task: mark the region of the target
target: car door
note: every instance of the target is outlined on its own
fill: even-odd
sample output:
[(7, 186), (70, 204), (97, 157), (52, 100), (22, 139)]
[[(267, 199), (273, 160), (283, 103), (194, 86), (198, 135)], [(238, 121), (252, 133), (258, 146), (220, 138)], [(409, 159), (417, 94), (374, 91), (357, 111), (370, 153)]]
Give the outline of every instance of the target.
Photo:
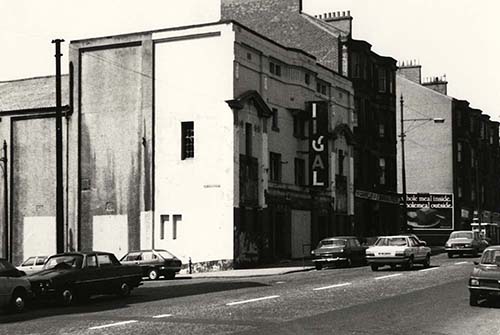
[(354, 237), (351, 241), (351, 243), (353, 251), (356, 255), (356, 260), (359, 262), (363, 262), (365, 258), (365, 248), (361, 246), (361, 245), (357, 239), (355, 238)]
[(101, 288), (103, 293), (110, 293), (117, 287), (118, 287), (121, 274), (119, 270), (117, 272), (117, 266), (122, 266), (113, 255), (113, 258), (110, 254), (104, 253), (100, 254), (97, 254), (97, 257), (99, 269), (99, 274), (101, 281)]
[(426, 257), (426, 253), (424, 248), (423, 245), (421, 245), (420, 241), (413, 237), (410, 237), (411, 242), (415, 249), (415, 259), (421, 260), (425, 258)]
[(28, 274), (35, 272), (34, 268), (36, 257), (30, 257), (24, 261), (21, 265), (22, 270), (26, 272)]
[(98, 267), (97, 258), (96, 254), (87, 254), (85, 258), (85, 262), (83, 267), (78, 276), (79, 285), (79, 289), (83, 293), (90, 295), (98, 293), (102, 291), (102, 283), (100, 280), (98, 273)]

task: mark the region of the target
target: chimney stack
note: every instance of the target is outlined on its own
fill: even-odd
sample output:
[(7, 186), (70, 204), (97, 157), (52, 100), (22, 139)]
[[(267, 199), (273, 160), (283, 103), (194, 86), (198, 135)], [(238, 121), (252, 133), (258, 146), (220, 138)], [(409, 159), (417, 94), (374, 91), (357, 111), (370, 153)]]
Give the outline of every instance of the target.
[(346, 11), (341, 11), (326, 13), (318, 15), (315, 15), (315, 17), (323, 20), (338, 29), (344, 32), (349, 36), (352, 32), (352, 22), (353, 18), (350, 14), (350, 10)]
[(424, 86), (442, 94), (447, 95), (447, 85), (448, 83), (446, 79), (446, 75), (444, 75), (440, 77), (434, 77), (426, 78), (426, 80), (421, 84)]
[(397, 73), (407, 79), (419, 84), (421, 84), (421, 67), (416, 60), (411, 60), (407, 61), (402, 61), (398, 66), (398, 68)]

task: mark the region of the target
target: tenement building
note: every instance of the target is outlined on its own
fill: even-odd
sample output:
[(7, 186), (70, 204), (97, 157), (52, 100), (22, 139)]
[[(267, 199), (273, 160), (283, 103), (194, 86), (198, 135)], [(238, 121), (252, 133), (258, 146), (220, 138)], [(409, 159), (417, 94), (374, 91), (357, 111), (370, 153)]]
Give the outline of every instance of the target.
[(340, 234), (354, 234), (360, 236), (372, 236), (397, 232), (400, 228), (400, 207), (397, 194), (396, 155), (396, 105), (395, 84), (396, 62), (393, 58), (381, 56), (371, 50), (371, 43), (352, 38), (352, 17), (349, 11), (329, 13), (313, 16), (302, 11), (302, 1), (298, 0), (287, 1), (273, 0), (222, 0), (222, 16), (228, 19), (235, 19), (263, 34), (287, 45), (302, 49), (314, 55), (321, 64), (352, 80), (355, 94), (354, 135), (354, 182), (355, 204), (354, 217), (349, 221), (338, 220), (336, 230), (329, 232)]
[[(234, 21), (221, 21), (215, 23), (72, 41), (69, 52), (69, 110), (65, 123), (65, 237), (68, 249), (89, 249), (111, 251), (120, 257), (130, 250), (157, 248), (169, 250), (185, 263), (191, 260), (196, 270), (222, 269), (258, 262), (302, 257), (309, 254), (311, 246), (321, 237), (334, 233), (340, 216), (348, 223), (354, 212), (354, 184), (353, 139), (354, 101), (352, 84), (348, 79), (318, 62), (317, 58), (305, 51), (278, 43)], [(35, 240), (39, 242), (38, 255), (51, 253), (55, 250), (54, 231), (33, 229), (33, 225), (54, 225), (55, 218), (54, 198), (47, 196), (50, 206), (40, 203), (35, 195), (23, 199), (23, 207), (12, 217), (15, 263), (36, 252), (29, 247)], [(13, 156), (36, 160), (37, 155), (45, 157), (45, 147), (54, 141), (50, 133), (43, 141), (19, 142), (14, 128), (2, 127), (4, 138), (17, 140), (9, 144)], [(40, 180), (53, 181), (54, 166), (52, 162), (29, 176)], [(24, 140), (46, 120), (45, 114), (30, 122), (10, 123), (26, 125)], [(29, 194), (31, 185), (12, 183), (11, 194)], [(33, 172), (33, 164), (19, 164), (17, 174), (27, 175)]]
[[(408, 227), (433, 244), (442, 244), (451, 231), (455, 230), (477, 228), (477, 222), (481, 222), (482, 228), (489, 237), (498, 243), (498, 235), (496, 224), (500, 222), (500, 197), (498, 191), (500, 184), (500, 171), (499, 122), (493, 121), (480, 110), (471, 107), (467, 101), (454, 98), (447, 95), (447, 84), (446, 77), (434, 77), (421, 81), (421, 66), (415, 62), (405, 62), (399, 68), (397, 78), (397, 95), (402, 97), (406, 176), (408, 213), (407, 218)], [(400, 113), (401, 104), (398, 104), (398, 124), (400, 124)], [(398, 170), (401, 171), (401, 156), (398, 156)]]

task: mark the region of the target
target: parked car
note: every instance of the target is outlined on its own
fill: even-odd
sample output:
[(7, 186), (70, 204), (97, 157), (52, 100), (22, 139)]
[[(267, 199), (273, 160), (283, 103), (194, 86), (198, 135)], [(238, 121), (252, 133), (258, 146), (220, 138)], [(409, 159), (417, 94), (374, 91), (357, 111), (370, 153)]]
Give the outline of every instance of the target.
[(317, 270), (321, 270), (325, 265), (332, 265), (340, 263), (350, 266), (354, 263), (361, 264), (365, 264), (365, 247), (361, 246), (357, 238), (353, 236), (340, 236), (336, 237), (332, 237), (326, 238), (320, 241), (316, 249), (312, 250), (311, 253), (314, 257), (313, 261)]
[(450, 235), (445, 245), (445, 250), (450, 258), (456, 255), (462, 256), (465, 254), (469, 254), (475, 257), (487, 247), (487, 241), (483, 240), (480, 235), (478, 231), (453, 231)]
[(164, 276), (167, 279), (174, 279), (176, 274), (181, 270), (182, 263), (178, 258), (166, 250), (158, 249), (149, 250), (133, 251), (128, 253), (120, 259), (122, 264), (127, 265), (133, 264), (141, 267), (143, 272), (143, 276), (153, 280), (159, 279), (160, 276)]
[(492, 246), (485, 249), (479, 262), (474, 262), (475, 266), (470, 276), (468, 288), (470, 295), (470, 306), (476, 306), (479, 304), (479, 300), (484, 298), (491, 299), (500, 297), (500, 246)]
[(31, 287), (30, 282), (26, 279), (26, 275), (24, 272), (17, 269), (5, 259), (0, 259), (0, 308), (6, 308), (13, 312), (20, 312), (24, 310), (27, 301), (31, 296)]
[(425, 268), (430, 266), (431, 249), (427, 247), (425, 242), (417, 240), (414, 236), (398, 235), (396, 236), (389, 236), (381, 237), (376, 241), (374, 245), (366, 250), (366, 258), (373, 271), (377, 271), (381, 267), (385, 265), (390, 265), (393, 269), (398, 265), (402, 265), (407, 269), (411, 269), (415, 263), (421, 263)]
[(142, 277), (142, 269), (137, 266), (123, 266), (117, 259), (113, 253), (89, 251), (87, 252), (72, 252), (57, 254), (48, 258), (44, 265), (43, 270), (28, 277), (35, 298), (55, 299), (62, 305), (71, 305), (77, 299), (85, 300), (95, 294), (117, 294), (121, 296), (128, 296), (132, 289), (141, 285)]
[(47, 259), (47, 256), (33, 256), (28, 258), (16, 268), (24, 272), (28, 275), (32, 274), (41, 270), (42, 270), (44, 264), (46, 259)]

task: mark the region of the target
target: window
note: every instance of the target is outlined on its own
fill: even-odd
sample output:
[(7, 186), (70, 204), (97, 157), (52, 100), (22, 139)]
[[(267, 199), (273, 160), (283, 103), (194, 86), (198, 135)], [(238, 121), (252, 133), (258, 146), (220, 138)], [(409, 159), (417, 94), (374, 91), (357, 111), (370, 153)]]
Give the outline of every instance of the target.
[(165, 222), (168, 222), (169, 220), (169, 215), (160, 215), (160, 239), (162, 239), (162, 241), (165, 237)]
[(380, 170), (379, 177), (379, 184), (384, 185), (385, 185), (386, 179), (386, 163), (384, 158), (379, 158), (379, 172)]
[(273, 181), (280, 182), (281, 180), (281, 154), (270, 152), (270, 180)]
[(475, 165), (475, 158), (474, 156), (475, 152), (473, 148), (471, 148), (470, 151), (471, 167), (474, 167)]
[(381, 92), (386, 92), (386, 70), (383, 68), (379, 68), (378, 71), (378, 91)]
[(246, 123), (245, 126), (245, 135), (246, 155), (248, 156), (252, 156), (252, 149), (253, 131), (252, 129), (253, 127), (251, 123)]
[(279, 131), (278, 122), (278, 109), (274, 108), (272, 108), (272, 130), (277, 131)]
[(462, 188), (459, 184), (458, 189), (458, 197), (461, 198), (462, 198)]
[(320, 80), (318, 80), (317, 83), (317, 92), (324, 95), (327, 95), (327, 88), (328, 84)]
[(44, 257), (38, 257), (36, 261), (36, 265), (43, 265), (45, 262), (46, 258)]
[(305, 181), (306, 176), (305, 171), (305, 159), (295, 158), (295, 184), (300, 186), (304, 186), (306, 183), (306, 179)]
[(181, 125), (182, 130), (181, 133), (182, 138), (181, 139), (182, 143), (181, 154), (181, 159), (183, 160), (187, 158), (193, 158), (194, 156), (194, 124), (193, 120), (188, 122), (182, 122)]
[(33, 266), (35, 261), (35, 257), (30, 257), (21, 265), (24, 266)]
[(379, 123), (379, 136), (380, 138), (384, 138), (385, 136), (385, 126), (382, 122), (380, 125)]
[(125, 261), (138, 261), (142, 260), (142, 257), (140, 253), (136, 252), (134, 253), (130, 253), (126, 256)]
[(457, 162), (462, 162), (462, 143), (458, 142), (460, 143), (457, 143)]
[(86, 267), (90, 268), (97, 267), (97, 259), (95, 255), (90, 255), (92, 256), (87, 256), (86, 263)]
[(281, 76), (281, 65), (277, 64), (273, 62), (270, 62), (269, 65), (269, 69), (270, 73), (275, 75), (279, 77)]
[(172, 233), (172, 237), (174, 240), (177, 239), (177, 231), (178, 231), (177, 227), (177, 223), (180, 221), (182, 221), (182, 215), (173, 215), (173, 222)]
[(298, 138), (304, 138), (305, 136), (305, 122), (306, 122), (303, 118), (298, 115), (294, 115), (293, 118), (293, 135)]
[(97, 257), (99, 264), (100, 267), (103, 267), (115, 265), (117, 264), (117, 260), (112, 258), (111, 257), (110, 255), (106, 254), (98, 254)]
[(310, 85), (310, 75), (309, 73), (305, 73), (305, 83), (306, 85)]
[(248, 52), (246, 56), (247, 56), (247, 60), (252, 60), (252, 54)]
[(158, 258), (153, 252), (143, 252), (142, 255), (142, 260), (146, 261), (150, 261), (155, 260)]
[(344, 176), (344, 160), (345, 156), (344, 155), (344, 151), (342, 150), (338, 150), (338, 174), (342, 176), (343, 174)]
[(476, 197), (476, 193), (474, 188), (472, 188), (471, 191), (471, 200), (474, 201)]
[(389, 93), (395, 93), (394, 91), (395, 77), (395, 73), (391, 71), (390, 73), (389, 80)]
[(359, 78), (360, 76), (360, 62), (359, 64), (358, 54), (354, 53), (353, 52), (351, 61), (352, 67), (352, 77), (355, 78)]

